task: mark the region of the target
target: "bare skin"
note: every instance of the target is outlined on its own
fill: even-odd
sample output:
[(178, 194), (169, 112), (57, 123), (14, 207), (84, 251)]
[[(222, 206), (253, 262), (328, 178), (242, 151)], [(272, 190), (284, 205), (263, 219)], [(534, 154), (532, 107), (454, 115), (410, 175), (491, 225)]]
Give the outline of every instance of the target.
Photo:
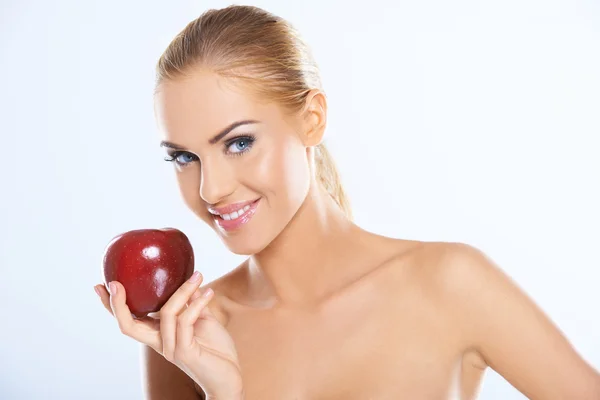
[[(346, 264), (337, 286), (314, 304), (293, 307), (261, 306), (264, 302), (248, 294), (249, 268), (247, 262), (214, 286), (219, 294), (217, 302), (223, 321), (236, 343), (244, 377), (244, 384), (248, 399), (394, 399), (401, 398), (448, 399), (453, 390), (460, 389), (460, 399), (475, 398), (485, 366), (483, 359), (477, 352), (468, 349), (451, 319), (423, 271), (428, 251), (436, 251), (433, 244), (390, 239), (357, 230), (363, 245), (348, 255), (370, 261)], [(423, 294), (423, 288), (434, 295)], [(457, 380), (456, 371), (462, 372)]]
[[(304, 111), (297, 115), (285, 115), (277, 105), (261, 102), (242, 90), (233, 90), (219, 78), (206, 71), (198, 71), (183, 80), (165, 83), (157, 98), (157, 118), (167, 143), (186, 150), (177, 154), (185, 164), (176, 167), (179, 186), (186, 205), (214, 230), (233, 253), (250, 255), (246, 261), (226, 275), (199, 288), (200, 293), (211, 287), (215, 294), (207, 306), (232, 337), (237, 351), (246, 400), (411, 399), (475, 399), (486, 368), (492, 368), (531, 399), (600, 399), (600, 375), (581, 358), (550, 319), (482, 252), (466, 244), (412, 241), (383, 237), (362, 229), (347, 218), (317, 181), (314, 169), (314, 147), (322, 140), (326, 125), (327, 105), (325, 96), (316, 89), (309, 94)], [(144, 352), (146, 398), (187, 400), (202, 398), (200, 387), (183, 372), (149, 347)], [(222, 230), (208, 208), (260, 198), (255, 216), (236, 232)], [(245, 134), (249, 128), (257, 142), (241, 157), (229, 155), (238, 144), (210, 143), (210, 138), (234, 121), (253, 119), (261, 123), (236, 129)], [(101, 287), (103, 302), (108, 305), (108, 293)]]
[[(476, 399), (485, 370), (491, 365), (530, 399), (597, 399), (600, 388), (600, 375), (583, 361), (552, 322), (499, 270), (486, 262), (474, 248), (456, 243), (430, 243), (390, 239), (357, 229), (365, 247), (352, 252), (375, 261), (375, 265), (346, 265), (338, 283), (317, 302), (304, 305), (281, 306), (252, 294), (249, 261), (244, 263), (229, 274), (205, 286), (215, 289), (216, 296), (209, 306), (234, 339), (242, 368), (246, 399), (462, 399)], [(178, 375), (176, 368), (157, 357), (150, 357), (149, 361), (161, 366), (160, 371)], [(179, 381), (189, 388), (194, 384), (182, 373)], [(201, 389), (196, 385), (196, 393), (202, 397)]]
[[(213, 306), (235, 341), (242, 368), (247, 399), (476, 399), (486, 368), (491, 364), (518, 389), (531, 399), (597, 399), (600, 388), (600, 376), (579, 357), (565, 338), (530, 300), (500, 271), (484, 261), (475, 249), (456, 243), (424, 243), (386, 238), (362, 231), (365, 248), (356, 251), (356, 255), (369, 256), (377, 265), (346, 272), (339, 285), (319, 302), (303, 307), (261, 306), (264, 302), (249, 295), (248, 263), (244, 263), (231, 274), (211, 284), (218, 295)], [(469, 266), (451, 265), (462, 260), (475, 263)], [(471, 277), (466, 276), (471, 268), (480, 270)]]

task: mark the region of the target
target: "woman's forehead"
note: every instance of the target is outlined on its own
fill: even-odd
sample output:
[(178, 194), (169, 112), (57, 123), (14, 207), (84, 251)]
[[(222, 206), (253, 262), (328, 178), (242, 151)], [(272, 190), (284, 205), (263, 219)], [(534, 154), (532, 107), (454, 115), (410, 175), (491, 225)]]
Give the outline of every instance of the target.
[(163, 112), (181, 114), (190, 112), (196, 114), (200, 113), (210, 115), (231, 110), (254, 110), (257, 103), (249, 91), (236, 86), (215, 74), (206, 73), (195, 73), (188, 76), (163, 82), (156, 94), (155, 99)]
[(178, 137), (186, 137), (188, 133), (192, 133), (196, 136), (212, 135), (227, 126), (237, 121), (246, 120), (256, 120), (269, 125), (278, 124), (284, 116), (281, 109), (274, 104), (263, 101), (258, 101), (251, 92), (213, 73), (200, 71), (181, 78), (163, 82), (157, 89), (155, 97), (155, 113), (159, 127), (164, 136), (174, 139)]
[(222, 84), (222, 79), (213, 74), (196, 74), (192, 76), (162, 83), (155, 96), (155, 109), (158, 118), (169, 126), (183, 124), (194, 124), (198, 123), (209, 124), (214, 121), (221, 124), (232, 119), (249, 118), (256, 114), (260, 114), (261, 110), (256, 103), (252, 101), (252, 97), (239, 89), (235, 90), (228, 85)]

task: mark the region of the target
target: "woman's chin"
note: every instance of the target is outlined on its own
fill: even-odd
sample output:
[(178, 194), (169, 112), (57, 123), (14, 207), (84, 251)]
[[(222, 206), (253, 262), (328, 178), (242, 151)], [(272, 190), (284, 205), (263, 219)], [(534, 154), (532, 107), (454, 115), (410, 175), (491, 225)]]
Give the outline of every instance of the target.
[(244, 240), (244, 238), (238, 237), (225, 237), (221, 236), (221, 238), (228, 250), (237, 255), (252, 255), (256, 254), (266, 247), (266, 246), (259, 243), (255, 240), (250, 239)]

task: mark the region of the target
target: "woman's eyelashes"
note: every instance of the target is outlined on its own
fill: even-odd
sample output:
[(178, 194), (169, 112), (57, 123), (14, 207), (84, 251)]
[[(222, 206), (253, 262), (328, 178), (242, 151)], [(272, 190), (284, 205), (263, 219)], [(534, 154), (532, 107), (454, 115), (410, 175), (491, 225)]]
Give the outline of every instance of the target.
[[(256, 139), (254, 135), (241, 135), (225, 141), (224, 152), (226, 155), (239, 156), (250, 150)], [(180, 166), (185, 166), (195, 161), (199, 160), (196, 155), (187, 151), (176, 150), (168, 152), (169, 157), (165, 157), (164, 161), (173, 162)]]
[(252, 146), (256, 139), (254, 135), (241, 135), (231, 139), (226, 142), (226, 150), (229, 154), (236, 155), (240, 155), (244, 153), (249, 150)]
[(178, 151), (169, 151), (168, 153), (169, 157), (165, 157), (164, 160), (168, 162), (172, 162), (174, 161), (177, 165), (184, 166), (194, 161), (198, 160), (197, 156), (189, 152), (177, 150)]

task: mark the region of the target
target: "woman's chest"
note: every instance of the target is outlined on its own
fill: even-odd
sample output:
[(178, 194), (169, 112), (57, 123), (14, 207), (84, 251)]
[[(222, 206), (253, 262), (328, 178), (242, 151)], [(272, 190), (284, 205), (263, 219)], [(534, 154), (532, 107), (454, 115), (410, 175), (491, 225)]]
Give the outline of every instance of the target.
[(236, 344), (248, 400), (256, 399), (273, 400), (380, 399), (415, 398), (422, 399), (447, 399), (453, 382), (455, 367), (459, 365), (455, 346), (444, 338), (444, 327), (426, 310), (408, 307), (397, 315), (377, 301), (363, 298), (363, 301), (349, 301), (335, 305), (320, 314), (292, 312), (281, 315), (242, 314), (230, 316), (228, 329)]

